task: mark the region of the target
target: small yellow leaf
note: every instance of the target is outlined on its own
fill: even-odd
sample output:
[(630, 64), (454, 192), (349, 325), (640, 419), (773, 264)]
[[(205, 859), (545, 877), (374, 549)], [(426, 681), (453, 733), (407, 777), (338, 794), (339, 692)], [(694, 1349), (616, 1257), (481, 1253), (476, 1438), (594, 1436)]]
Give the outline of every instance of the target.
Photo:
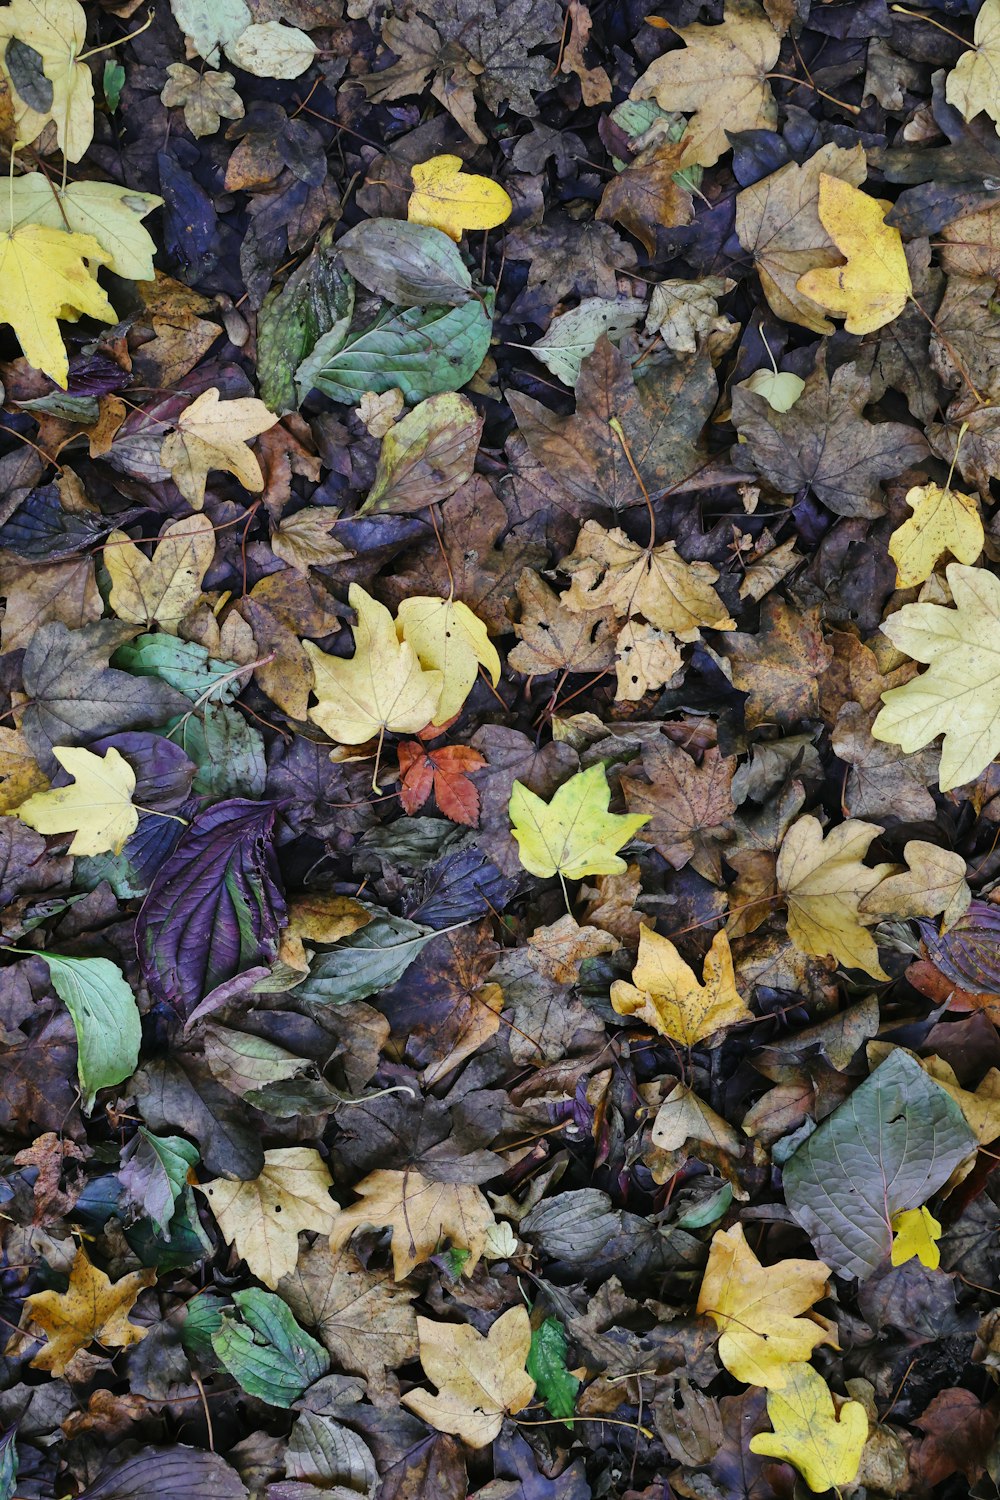
[(200, 510), (204, 503), (207, 474), (214, 469), (233, 474), (243, 487), (252, 492), (263, 491), (264, 481), (258, 460), (247, 445), (248, 441), (275, 425), (278, 419), (257, 397), (220, 401), (219, 388), (211, 387), (197, 397), (177, 419), (176, 429), (164, 439), (161, 448), (161, 463), (170, 470), (179, 491), (195, 510)]
[(520, 863), (530, 873), (543, 878), (558, 874), (569, 879), (579, 879), (590, 874), (622, 874), (628, 866), (616, 853), (649, 819), (647, 815), (621, 815), (609, 813), (610, 793), (604, 764), (600, 762), (576, 774), (560, 786), (548, 804), (515, 779), (509, 805), (513, 834), (518, 843)]
[(142, 1340), (149, 1329), (130, 1323), (128, 1315), (141, 1291), (155, 1282), (157, 1274), (152, 1270), (129, 1273), (113, 1284), (105, 1273), (91, 1264), (84, 1250), (76, 1251), (66, 1293), (48, 1290), (30, 1295), (24, 1300), (28, 1319), (47, 1334), (47, 1344), (30, 1360), (33, 1367), (60, 1377), (75, 1354), (95, 1340), (110, 1348), (125, 1348)]
[(765, 368), (756, 371), (742, 383), (743, 387), (763, 397), (774, 411), (784, 413), (792, 408), (804, 390), (805, 384), (804, 380), (792, 372), (779, 372)]
[(505, 222), (512, 212), (512, 201), (503, 188), (486, 177), (461, 171), (463, 163), (461, 157), (445, 154), (413, 165), (411, 173), (415, 189), (409, 200), (407, 213), (409, 221), (439, 229), (457, 242), (465, 230), (489, 230)]
[(847, 182), (824, 172), (820, 179), (818, 217), (847, 262), (844, 266), (815, 268), (798, 279), (797, 289), (836, 316), (845, 318), (845, 331), (858, 335), (876, 331), (899, 316), (912, 293), (912, 284), (899, 230), (884, 223), (891, 204), (873, 198)]
[(946, 101), (958, 110), (966, 120), (971, 121), (979, 112), (986, 112), (1000, 128), (1000, 93), (997, 82), (1000, 71), (1000, 0), (985, 0), (976, 17), (974, 36), (975, 47), (962, 55), (947, 78), (945, 92)]
[(937, 1269), (940, 1264), (940, 1251), (938, 1241), (942, 1232), (942, 1224), (935, 1219), (925, 1205), (918, 1209), (903, 1211), (892, 1218), (894, 1237), (891, 1249), (891, 1264), (897, 1267), (916, 1257), (927, 1269)]
[(96, 279), (96, 266), (107, 264), (111, 258), (92, 236), (27, 223), (0, 235), (0, 321), (11, 324), (28, 362), (66, 390), (68, 377), (68, 359), (57, 322), (60, 317), (73, 322), (82, 314), (113, 324), (118, 317)]
[(200, 600), (202, 582), (215, 554), (214, 528), (206, 516), (197, 514), (173, 522), (164, 527), (152, 559), (148, 559), (123, 531), (114, 531), (109, 535), (103, 556), (112, 584), (108, 602), (118, 618), (133, 623), (158, 624), (169, 633), (176, 634), (179, 621)]
[(888, 551), (897, 565), (897, 588), (909, 588), (928, 580), (940, 556), (949, 553), (962, 564), (974, 564), (982, 552), (985, 536), (977, 498), (933, 483), (911, 488), (904, 498), (914, 514), (891, 534)]
[(484, 1448), (497, 1436), (506, 1416), (524, 1409), (535, 1393), (535, 1383), (524, 1367), (531, 1347), (531, 1326), (526, 1308), (514, 1306), (497, 1318), (485, 1336), (469, 1325), (440, 1323), (418, 1316), (421, 1364), (428, 1379), (438, 1388), (437, 1395), (420, 1388), (403, 1396), (403, 1404), (440, 1432), (456, 1434), (473, 1448)]
[(359, 617), (354, 629), (355, 653), (350, 660), (326, 654), (310, 641), (302, 642), (314, 668), (316, 705), (309, 709), (309, 717), (334, 740), (344, 744), (362, 744), (384, 732), (416, 733), (432, 722), (444, 687), (444, 676), (439, 670), (424, 670), (411, 644), (398, 639), (396, 626), (389, 611), (357, 584), (350, 585), (349, 601)]
[(116, 748), (109, 748), (102, 757), (84, 748), (53, 747), (53, 756), (74, 779), (73, 785), (35, 793), (16, 809), (16, 816), (41, 834), (75, 832), (68, 851), (74, 855), (95, 855), (109, 851), (118, 854), (138, 825), (139, 814), (130, 801), (136, 785), (135, 773)]
[(818, 1344), (834, 1342), (825, 1321), (818, 1316), (803, 1316), (826, 1292), (830, 1269), (820, 1261), (789, 1259), (764, 1268), (746, 1240), (742, 1224), (714, 1233), (696, 1310), (711, 1317), (721, 1331), (717, 1353), (725, 1367), (736, 1379), (775, 1390), (782, 1388), (799, 1361), (808, 1359)]
[(617, 980), (611, 986), (611, 1004), (619, 1014), (636, 1016), (664, 1035), (689, 1046), (754, 1017), (737, 992), (729, 941), (724, 931), (717, 932), (705, 960), (702, 984), (670, 940), (645, 926), (641, 927), (637, 962), (633, 972), (633, 983)]
[(767, 1393), (767, 1410), (774, 1432), (758, 1434), (750, 1439), (749, 1447), (753, 1453), (777, 1458), (794, 1464), (814, 1493), (823, 1493), (833, 1487), (850, 1484), (857, 1475), (869, 1428), (867, 1412), (859, 1401), (844, 1401), (838, 1416), (829, 1386), (808, 1363), (793, 1366), (785, 1388)]
[(329, 1235), (337, 1216), (337, 1205), (330, 1195), (333, 1180), (318, 1151), (302, 1146), (265, 1151), (263, 1171), (251, 1181), (216, 1179), (201, 1186), (223, 1235), (236, 1249), (252, 1273), (274, 1291), (282, 1277), (294, 1271), (298, 1256), (298, 1234), (306, 1229)]
[(495, 688), (501, 676), (501, 661), (482, 621), (460, 600), (420, 596), (406, 599), (399, 606), (397, 618), (397, 634), (416, 651), (422, 669), (440, 671), (443, 677), (441, 697), (432, 722), (443, 725), (460, 711), (475, 682), (480, 664), (487, 670)]

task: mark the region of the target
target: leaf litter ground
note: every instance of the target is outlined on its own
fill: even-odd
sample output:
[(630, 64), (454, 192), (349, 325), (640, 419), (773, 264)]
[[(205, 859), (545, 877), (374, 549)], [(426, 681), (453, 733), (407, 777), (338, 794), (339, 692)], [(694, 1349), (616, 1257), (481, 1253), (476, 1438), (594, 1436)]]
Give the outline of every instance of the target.
[(1000, 674), (1000, 490), (1000, 7), (678, 0), (657, 12), (577, 1), (170, 0), (158, 6), (15, 0), (0, 9), (0, 382), (0, 872), (3, 964), (0, 973), (0, 1500), (333, 1500), (590, 1500), (996, 1496), (1000, 1482), (1000, 1184), (992, 1145), (1000, 1136)]

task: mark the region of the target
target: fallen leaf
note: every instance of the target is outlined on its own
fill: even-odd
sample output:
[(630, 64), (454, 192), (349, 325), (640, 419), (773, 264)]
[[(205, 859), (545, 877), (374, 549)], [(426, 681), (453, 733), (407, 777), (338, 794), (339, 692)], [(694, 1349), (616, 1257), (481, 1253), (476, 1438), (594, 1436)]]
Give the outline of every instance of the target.
[(168, 524), (161, 533), (152, 558), (148, 559), (123, 531), (111, 531), (104, 549), (104, 562), (111, 579), (110, 606), (121, 620), (152, 626), (157, 624), (170, 633), (176, 635), (179, 622), (200, 599), (203, 580), (215, 554), (215, 532), (207, 517), (197, 514)]
[(185, 125), (197, 139), (212, 135), (218, 130), (222, 119), (241, 119), (245, 112), (243, 101), (233, 86), (235, 79), (231, 73), (210, 71), (200, 74), (183, 63), (171, 63), (166, 70), (168, 80), (160, 95), (162, 103), (169, 108), (183, 106)]
[(336, 1214), (329, 1242), (334, 1251), (342, 1249), (356, 1229), (364, 1225), (391, 1228), (394, 1275), (398, 1282), (437, 1252), (443, 1239), (449, 1238), (456, 1247), (469, 1252), (464, 1269), (470, 1274), (484, 1253), (487, 1232), (496, 1220), (478, 1187), (431, 1180), (415, 1170), (404, 1171), (377, 1169), (354, 1187), (361, 1200)]
[(468, 398), (449, 391), (422, 400), (400, 420), (388, 428), (383, 438), (375, 478), (361, 513), (407, 513), (447, 499), (471, 478), (484, 421)]
[(834, 1486), (850, 1484), (857, 1474), (869, 1429), (868, 1415), (860, 1401), (843, 1401), (838, 1414), (828, 1385), (809, 1364), (801, 1363), (793, 1367), (788, 1381), (782, 1390), (768, 1392), (767, 1408), (774, 1434), (761, 1433), (750, 1438), (749, 1449), (756, 1454), (771, 1456), (791, 1463), (798, 1469), (813, 1492), (822, 1493)]
[(656, 143), (645, 148), (606, 184), (596, 216), (598, 220), (617, 223), (641, 241), (650, 256), (655, 252), (657, 226), (681, 226), (690, 223), (694, 215), (690, 187), (679, 174), (689, 155), (689, 143), (686, 137), (680, 141)]
[(1000, 0), (985, 0), (976, 17), (974, 34), (975, 46), (963, 53), (949, 73), (945, 85), (945, 98), (970, 122), (981, 112), (986, 112), (996, 124), (1000, 134), (1000, 99), (997, 92), (997, 75), (1000, 68)]
[(411, 646), (424, 672), (438, 671), (443, 679), (440, 698), (431, 721), (437, 725), (445, 724), (460, 712), (477, 679), (479, 667), (483, 665), (495, 688), (501, 678), (501, 661), (482, 621), (462, 602), (453, 598), (412, 597), (401, 601), (397, 614), (397, 630), (400, 640)]
[(936, 484), (911, 487), (904, 498), (914, 514), (894, 531), (889, 541), (889, 552), (897, 567), (896, 587), (905, 589), (927, 581), (941, 556), (949, 554), (961, 563), (971, 565), (977, 561), (983, 549), (985, 536), (977, 498)]
[(721, 26), (692, 25), (677, 32), (686, 48), (656, 59), (633, 87), (629, 97), (640, 100), (654, 96), (664, 110), (696, 111), (690, 122), (684, 164), (714, 165), (730, 148), (727, 132), (774, 128), (777, 121), (777, 108), (766, 77), (778, 59), (781, 41), (767, 17), (755, 4), (749, 3), (737, 9), (726, 6)]
[(644, 925), (640, 930), (638, 955), (631, 983), (615, 979), (611, 987), (611, 1004), (619, 1014), (636, 1017), (662, 1034), (691, 1047), (709, 1037), (721, 1042), (721, 1033), (733, 1025), (755, 1019), (737, 991), (728, 936), (723, 930), (716, 933), (704, 962), (703, 979), (701, 983), (670, 940)]
[(7, 813), (17, 808), (35, 793), (45, 790), (49, 784), (48, 779), (41, 770), (20, 730), (0, 726), (0, 813)]
[(611, 101), (612, 96), (612, 85), (605, 68), (588, 66), (585, 59), (585, 51), (593, 26), (590, 9), (579, 0), (569, 0), (570, 33), (562, 55), (562, 71), (575, 74), (580, 84), (582, 101), (587, 107)]
[(414, 189), (407, 206), (407, 217), (409, 221), (439, 229), (458, 242), (466, 230), (489, 230), (505, 222), (512, 212), (512, 202), (505, 190), (490, 179), (479, 175), (462, 172), (462, 158), (452, 155), (441, 155), (411, 167)]
[(827, 143), (801, 165), (794, 161), (740, 191), (736, 200), (736, 231), (742, 247), (753, 255), (764, 294), (774, 314), (820, 333), (832, 333), (834, 326), (817, 302), (804, 294), (797, 283), (807, 270), (835, 265), (840, 255), (819, 214), (819, 192), (821, 175), (832, 176), (859, 188), (867, 171), (864, 150), (860, 145), (848, 148)]
[(486, 758), (467, 746), (446, 746), (430, 751), (415, 741), (401, 743), (398, 752), (401, 776), (400, 795), (404, 810), (412, 815), (424, 805), (433, 790), (439, 810), (454, 822), (474, 828), (479, 820), (479, 795), (474, 783), (469, 780), (469, 773), (486, 766)]
[(157, 245), (142, 220), (162, 204), (162, 197), (111, 183), (96, 181), (71, 182), (64, 188), (40, 171), (13, 178), (7, 194), (0, 196), (0, 235), (20, 225), (33, 225), (92, 236), (107, 255), (107, 267), (117, 275), (136, 281), (154, 281), (153, 257)]
[(940, 1264), (940, 1248), (938, 1242), (942, 1232), (942, 1224), (923, 1206), (918, 1209), (907, 1210), (895, 1215), (892, 1221), (893, 1237), (891, 1252), (891, 1265), (899, 1266), (915, 1258), (926, 1268), (936, 1270)]
[[(615, 697), (619, 701), (636, 702), (649, 693), (674, 682), (683, 669), (683, 659), (674, 636), (646, 622), (630, 620), (621, 629), (615, 642), (615, 659), (617, 680)], [(577, 615), (578, 620), (588, 618)]]
[(806, 953), (832, 957), (847, 967), (859, 968), (878, 979), (888, 979), (879, 962), (876, 942), (862, 924), (859, 913), (860, 900), (893, 870), (887, 863), (870, 867), (862, 863), (872, 840), (883, 831), (876, 825), (849, 818), (824, 835), (820, 822), (813, 816), (799, 817), (786, 834), (778, 855), (776, 872), (778, 887), (788, 907), (788, 933), (794, 944)]
[(778, 596), (769, 596), (763, 603), (758, 632), (736, 632), (725, 637), (722, 650), (730, 663), (733, 685), (748, 696), (743, 712), (748, 730), (773, 721), (789, 728), (801, 720), (819, 718), (819, 680), (832, 661), (833, 653), (824, 636), (820, 610), (816, 607), (800, 611)]
[(243, 487), (254, 493), (264, 489), (264, 481), (258, 460), (247, 445), (249, 440), (275, 425), (278, 419), (260, 400), (253, 398), (221, 401), (218, 387), (211, 387), (198, 396), (177, 419), (175, 430), (164, 439), (160, 451), (161, 462), (169, 470), (180, 492), (196, 511), (204, 505), (207, 475), (210, 471), (221, 470), (233, 474)]
[(350, 584), (349, 601), (359, 618), (354, 630), (355, 654), (350, 660), (326, 654), (308, 640), (303, 643), (315, 673), (316, 705), (309, 709), (309, 717), (333, 739), (345, 744), (362, 744), (385, 731), (411, 733), (424, 729), (434, 719), (444, 686), (444, 675), (436, 669), (424, 670), (411, 643), (398, 640), (396, 625), (389, 611), (355, 583)]
[(201, 1186), (221, 1231), (249, 1267), (250, 1271), (274, 1291), (281, 1279), (294, 1271), (299, 1251), (298, 1233), (308, 1230), (328, 1234), (337, 1220), (337, 1205), (330, 1196), (332, 1180), (319, 1152), (310, 1147), (287, 1147), (264, 1152), (264, 1168), (258, 1177), (249, 1182), (214, 1179)]
[(715, 746), (706, 749), (698, 762), (667, 738), (661, 737), (642, 747), (642, 780), (637, 774), (623, 774), (620, 782), (629, 809), (648, 814), (648, 825), (637, 835), (644, 843), (651, 844), (676, 870), (693, 861), (695, 869), (707, 879), (721, 885), (720, 845), (731, 838), (735, 805), (732, 795), (732, 781), (736, 765), (733, 757), (723, 756)]
[(994, 657), (1000, 646), (1000, 581), (990, 572), (952, 563), (945, 570), (955, 608), (932, 604), (908, 604), (884, 621), (881, 630), (898, 649), (914, 659), (929, 664), (929, 671), (882, 694), (883, 706), (870, 731), (876, 739), (900, 745), (909, 754), (943, 735), (939, 784), (943, 792), (974, 779), (1000, 752), (1000, 718)]
[(271, 537), (271, 547), (276, 556), (301, 572), (306, 572), (311, 567), (326, 567), (349, 560), (354, 555), (333, 534), (339, 515), (339, 509), (323, 506), (306, 506), (289, 516), (284, 516)]
[(78, 162), (91, 144), (94, 130), (93, 82), (90, 68), (79, 57), (86, 47), (87, 17), (82, 5), (76, 0), (14, 0), (0, 12), (0, 36), (5, 53), (12, 38), (38, 54), (44, 75), (51, 86), (49, 103), (45, 109), (37, 110), (14, 89), (15, 112), (18, 140), (26, 144), (36, 140), (50, 120), (55, 124), (57, 143), (69, 162)]
[(512, 670), (531, 676), (559, 671), (586, 673), (605, 671), (615, 658), (612, 638), (615, 616), (609, 609), (570, 610), (565, 603), (565, 597), (557, 595), (535, 571), (524, 569), (517, 581), (516, 592), (521, 608), (521, 618), (513, 627), (519, 643), (508, 653), (508, 665)]
[(908, 868), (904, 874), (889, 875), (865, 895), (859, 904), (859, 913), (864, 916), (893, 917), (901, 919), (940, 916), (942, 930), (948, 930), (967, 910), (973, 898), (966, 879), (966, 862), (959, 854), (922, 840), (909, 840), (902, 851)]
[(437, 1430), (458, 1435), (474, 1449), (486, 1447), (497, 1436), (506, 1417), (523, 1409), (535, 1394), (535, 1382), (524, 1368), (531, 1348), (531, 1327), (526, 1309), (513, 1306), (494, 1321), (485, 1337), (469, 1325), (439, 1323), (419, 1316), (417, 1320), (421, 1363), (426, 1376), (437, 1388), (437, 1395), (417, 1388), (403, 1396), (403, 1403)]
[(109, 263), (110, 257), (93, 236), (24, 223), (0, 235), (0, 322), (10, 323), (29, 363), (45, 373), (65, 390), (68, 382), (68, 360), (56, 320), (88, 315), (106, 323), (115, 323), (118, 317), (96, 278), (96, 268)]
[(855, 334), (872, 333), (897, 318), (912, 293), (912, 284), (899, 230), (884, 222), (891, 204), (872, 198), (850, 183), (825, 173), (820, 175), (818, 215), (846, 262), (845, 266), (812, 269), (799, 278), (797, 289), (836, 316), (845, 318), (845, 331)]
[(117, 855), (139, 824), (139, 813), (130, 800), (136, 785), (136, 775), (127, 761), (115, 748), (108, 748), (102, 757), (84, 748), (53, 747), (52, 753), (59, 764), (73, 779), (72, 785), (35, 793), (17, 807), (16, 816), (43, 834), (75, 833), (68, 851), (74, 855), (95, 855), (110, 851)]
[(522, 867), (541, 878), (557, 875), (572, 880), (592, 874), (622, 874), (628, 865), (616, 852), (648, 821), (647, 815), (621, 815), (609, 813), (610, 794), (604, 762), (599, 762), (564, 781), (548, 803), (515, 779), (508, 809)]
[(562, 561), (561, 568), (571, 575), (571, 588), (562, 600), (568, 610), (612, 609), (619, 618), (626, 619), (639, 615), (659, 630), (671, 632), (683, 640), (697, 639), (700, 628), (731, 629), (734, 624), (712, 585), (718, 578), (717, 570), (705, 562), (686, 563), (671, 540), (652, 547), (641, 547), (618, 528), (608, 531), (592, 520), (582, 527), (573, 553)]
[(736, 1157), (740, 1156), (746, 1144), (746, 1138), (706, 1104), (686, 1085), (678, 1083), (659, 1108), (653, 1122), (651, 1133), (652, 1144), (659, 1149), (668, 1152), (680, 1151), (687, 1143), (706, 1144), (723, 1154)]
[(724, 1366), (736, 1379), (777, 1391), (795, 1382), (798, 1362), (809, 1358), (819, 1343), (835, 1343), (830, 1324), (818, 1316), (804, 1316), (828, 1291), (830, 1268), (818, 1260), (785, 1260), (764, 1268), (747, 1242), (742, 1224), (714, 1232), (696, 1309), (712, 1318), (720, 1330), (718, 1352)]
[(46, 1334), (46, 1344), (31, 1360), (31, 1366), (61, 1378), (74, 1355), (96, 1340), (111, 1348), (128, 1348), (144, 1338), (148, 1330), (129, 1321), (128, 1316), (140, 1292), (155, 1282), (157, 1273), (152, 1270), (132, 1272), (113, 1283), (105, 1273), (93, 1265), (82, 1247), (76, 1250), (65, 1293), (47, 1290), (25, 1297), (27, 1317)]

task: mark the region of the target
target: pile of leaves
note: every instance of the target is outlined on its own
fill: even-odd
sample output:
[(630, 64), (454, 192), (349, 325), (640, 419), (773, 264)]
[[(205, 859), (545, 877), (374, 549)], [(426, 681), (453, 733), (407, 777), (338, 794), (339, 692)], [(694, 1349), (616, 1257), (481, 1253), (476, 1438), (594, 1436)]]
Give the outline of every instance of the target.
[(1000, 1496), (1000, 770), (1000, 2), (675, 0), (664, 11), (564, 0), (157, 0), (13, 0), (0, 9), (0, 755), (0, 1500), (542, 1500)]

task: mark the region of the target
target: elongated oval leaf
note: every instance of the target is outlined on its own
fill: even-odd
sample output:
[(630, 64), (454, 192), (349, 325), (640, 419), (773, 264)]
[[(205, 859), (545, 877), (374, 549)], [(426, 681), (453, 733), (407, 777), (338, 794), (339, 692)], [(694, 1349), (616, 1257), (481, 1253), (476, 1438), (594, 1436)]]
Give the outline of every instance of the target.
[(154, 879), (137, 920), (137, 942), (142, 971), (152, 993), (186, 1017), (210, 989), (276, 953), (279, 933), (286, 916), (270, 839), (274, 806), (233, 799), (219, 803), (198, 816)]
[(391, 302), (401, 306), (432, 305), (454, 306), (467, 302), (474, 296), (471, 277), (454, 242), (441, 231), (432, 227), (391, 219), (380, 218), (364, 221), (353, 228), (338, 242), (337, 248), (351, 274), (366, 287)]
[(384, 913), (376, 917), (364, 927), (315, 961), (308, 977), (295, 990), (296, 998), (326, 1004), (343, 1004), (364, 998), (398, 980), (428, 941), (437, 935), (435, 929)]
[(123, 1462), (107, 1470), (80, 1496), (78, 1500), (149, 1500), (153, 1496), (171, 1500), (246, 1500), (247, 1491), (236, 1472), (216, 1453), (176, 1445), (166, 1448), (144, 1448)]
[(890, 1252), (892, 1235), (891, 1220), (897, 1213), (923, 1205), (977, 1145), (958, 1105), (902, 1049), (898, 1049), (792, 1154), (784, 1168), (784, 1191), (789, 1210), (811, 1238), (819, 1258), (842, 1274), (864, 1278), (873, 1273)]
[(487, 353), (492, 329), (493, 293), (485, 292), (482, 301), (474, 300), (456, 308), (438, 306), (425, 308), (389, 309), (378, 321), (345, 344), (312, 379), (317, 388), (336, 402), (354, 403), (366, 390), (379, 394), (398, 387), (410, 404), (440, 392), (458, 390), (472, 377)]
[(323, 1347), (300, 1327), (286, 1303), (279, 1296), (255, 1288), (234, 1293), (233, 1299), (240, 1314), (239, 1319), (230, 1309), (223, 1313), (220, 1329), (212, 1336), (212, 1346), (220, 1362), (247, 1392), (275, 1406), (287, 1408), (315, 1381), (329, 1369), (329, 1357)]
[(85, 1111), (92, 1108), (97, 1091), (127, 1079), (136, 1069), (141, 1038), (141, 1022), (135, 998), (120, 969), (111, 961), (101, 958), (77, 959), (41, 952), (40, 956), (48, 965), (53, 986), (70, 1013), (77, 1034), (78, 1050), (78, 1073)]

